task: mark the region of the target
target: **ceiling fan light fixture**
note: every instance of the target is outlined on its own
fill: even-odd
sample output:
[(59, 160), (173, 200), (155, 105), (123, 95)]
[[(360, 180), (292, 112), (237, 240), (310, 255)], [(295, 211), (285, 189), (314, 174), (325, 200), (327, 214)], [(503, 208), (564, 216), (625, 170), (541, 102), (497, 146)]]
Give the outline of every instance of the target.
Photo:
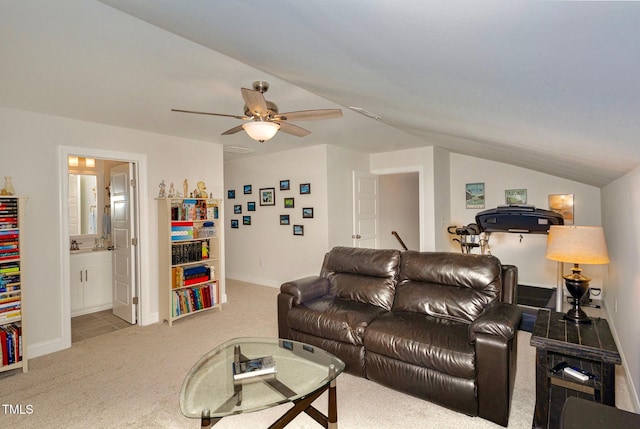
[(242, 127), (245, 131), (252, 139), (262, 142), (269, 140), (274, 137), (277, 132), (280, 128), (279, 124), (273, 122), (261, 121), (255, 121), (251, 122), (248, 122), (242, 125)]

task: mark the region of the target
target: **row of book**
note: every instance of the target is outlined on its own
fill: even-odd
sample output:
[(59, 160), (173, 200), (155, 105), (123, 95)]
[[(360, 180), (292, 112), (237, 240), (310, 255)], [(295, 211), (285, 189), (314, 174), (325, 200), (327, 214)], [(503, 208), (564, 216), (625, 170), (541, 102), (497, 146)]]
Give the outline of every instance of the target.
[(5, 260), (18, 258), (19, 254), (19, 231), (15, 230), (1, 229), (0, 225), (0, 261)]
[(217, 282), (214, 282), (202, 285), (191, 288), (176, 290), (173, 293), (173, 315), (174, 317), (211, 307), (216, 304), (217, 288)]
[(20, 290), (20, 267), (19, 262), (15, 261), (13, 262), (8, 262), (0, 263), (0, 293), (2, 292), (15, 291)]
[(218, 218), (218, 206), (214, 200), (194, 199), (186, 199), (181, 201), (173, 201), (171, 208), (171, 219), (176, 221), (185, 220), (189, 221), (202, 220), (210, 220)]
[(205, 282), (211, 280), (211, 267), (204, 265), (197, 265), (193, 266), (183, 267), (180, 266), (172, 268), (172, 288), (179, 288)]
[(13, 292), (15, 293), (6, 294), (9, 296), (0, 296), (0, 323), (6, 323), (14, 321), (20, 320), (21, 316), (21, 301), (20, 292)]
[(17, 199), (0, 198), (0, 230), (10, 229), (18, 227), (18, 212)]
[(210, 241), (206, 239), (196, 241), (172, 244), (172, 265), (174, 265), (200, 261), (202, 260), (209, 259), (209, 251)]
[(12, 323), (0, 327), (0, 349), (2, 365), (10, 365), (22, 361), (23, 354), (22, 334), (21, 323)]

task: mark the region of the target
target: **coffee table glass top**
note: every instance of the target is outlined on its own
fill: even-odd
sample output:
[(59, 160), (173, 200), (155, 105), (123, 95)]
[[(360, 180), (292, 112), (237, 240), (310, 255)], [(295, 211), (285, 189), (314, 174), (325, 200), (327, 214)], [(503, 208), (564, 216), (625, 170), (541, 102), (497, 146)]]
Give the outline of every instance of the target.
[[(345, 364), (338, 358), (314, 346), (289, 340), (266, 338), (237, 338), (222, 344), (209, 352), (200, 359), (185, 377), (180, 394), (180, 405), (182, 413), (187, 417), (200, 419), (205, 411), (213, 418), (220, 418), (228, 415), (256, 411), (299, 399), (327, 385), (344, 370)], [(276, 365), (275, 376), (254, 377), (240, 382), (234, 381), (232, 367), (234, 362), (236, 345), (240, 347), (240, 352), (244, 358), (251, 359), (268, 356), (272, 356)]]

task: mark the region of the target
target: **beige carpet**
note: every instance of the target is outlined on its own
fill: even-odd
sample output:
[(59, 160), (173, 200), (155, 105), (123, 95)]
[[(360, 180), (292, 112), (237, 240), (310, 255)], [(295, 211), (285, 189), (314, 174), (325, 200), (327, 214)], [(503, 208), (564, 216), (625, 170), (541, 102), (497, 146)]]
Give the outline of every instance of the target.
[[(183, 417), (179, 408), (179, 394), (183, 378), (201, 355), (230, 338), (252, 336), (277, 336), (276, 311), (277, 289), (228, 280), (227, 291), (229, 301), (221, 312), (216, 310), (196, 315), (177, 322), (170, 328), (165, 324), (130, 328), (79, 342), (70, 349), (30, 360), (28, 374), (17, 372), (0, 374), (1, 404), (31, 406), (32, 414), (12, 415), (0, 408), (0, 428), (199, 428), (199, 421)], [(501, 427), (481, 419), (469, 417), (347, 374), (338, 377), (338, 420), (340, 428), (402, 428), (475, 429)], [(509, 428), (531, 428), (535, 400), (534, 349), (529, 345), (530, 333), (519, 332), (518, 370)], [(266, 428), (291, 406), (283, 405), (277, 408), (224, 418), (215, 429), (240, 428)], [(321, 426), (303, 414), (290, 424), (291, 428), (317, 428)], [(326, 413), (326, 397), (322, 396), (316, 403), (317, 408)]]

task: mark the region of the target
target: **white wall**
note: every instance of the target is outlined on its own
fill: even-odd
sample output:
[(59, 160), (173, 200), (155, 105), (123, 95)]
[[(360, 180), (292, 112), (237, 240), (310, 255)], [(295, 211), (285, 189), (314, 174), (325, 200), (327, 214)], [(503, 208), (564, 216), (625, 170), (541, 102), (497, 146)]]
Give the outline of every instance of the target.
[[(224, 165), (225, 175), (225, 229), (227, 248), (227, 277), (277, 287), (287, 280), (319, 273), (324, 255), (328, 248), (327, 146), (321, 145), (312, 147), (276, 153), (271, 155), (251, 157), (226, 161)], [(275, 188), (276, 206), (260, 206), (258, 198), (259, 188)], [(313, 207), (314, 219), (302, 219), (302, 207)], [(298, 190), (301, 183), (311, 183), (311, 194), (302, 196)], [(284, 197), (293, 197), (295, 202), (294, 209), (285, 209), (283, 203)], [(304, 225), (304, 236), (293, 236), (293, 224)], [(279, 222), (280, 214), (290, 214), (290, 226), (282, 226)], [(291, 189), (287, 191), (279, 191), (280, 180), (289, 180)], [(256, 201), (256, 212), (247, 212), (247, 204), (251, 201)], [(252, 195), (243, 195), (243, 185), (252, 185)], [(242, 216), (251, 215), (251, 226), (242, 225)], [(242, 215), (235, 215), (233, 211), (233, 205), (242, 205)], [(232, 219), (238, 219), (240, 225), (238, 229), (231, 229), (230, 224)], [(236, 199), (226, 199), (228, 190), (235, 190)]]
[(606, 186), (602, 189), (603, 223), (610, 257), (609, 272), (609, 280), (606, 286), (605, 307), (624, 359), (623, 364), (632, 388), (631, 393), (634, 399), (636, 410), (640, 410), (640, 350), (638, 338), (640, 337), (640, 267), (638, 263), (640, 259), (640, 197), (640, 166), (630, 173)]
[[(600, 189), (595, 187), (510, 165), (457, 154), (451, 154), (451, 224), (460, 226), (475, 222), (476, 213), (505, 204), (505, 189), (527, 189), (527, 203), (548, 211), (548, 194), (574, 194), (574, 220), (576, 225), (601, 225)], [(523, 234), (520, 240), (520, 234), (502, 233), (492, 233), (490, 239), (491, 252), (500, 259), (502, 263), (517, 265), (519, 273), (519, 283), (547, 287), (555, 287), (557, 282), (557, 263), (545, 259), (546, 243), (547, 236), (543, 234)], [(484, 209), (465, 209), (465, 183), (485, 182), (486, 205)], [(585, 274), (592, 278), (591, 287), (602, 287), (607, 268), (601, 266), (584, 267)], [(451, 242), (451, 249), (459, 252), (459, 244)], [(569, 267), (565, 267), (565, 271), (569, 273)]]
[(16, 193), (27, 197), (23, 256), (24, 272), (23, 276), (26, 304), (24, 312), (28, 330), (27, 343), (29, 355), (33, 357), (68, 347), (71, 339), (62, 337), (69, 318), (63, 314), (64, 300), (63, 293), (70, 285), (62, 285), (60, 249), (68, 247), (67, 238), (61, 236), (59, 150), (60, 146), (73, 146), (95, 150), (105, 149), (138, 155), (146, 159), (147, 170), (141, 182), (149, 184), (148, 189), (141, 197), (149, 208), (147, 218), (142, 219), (141, 234), (147, 238), (141, 245), (144, 282), (141, 287), (147, 298), (142, 297), (143, 314), (146, 318), (142, 323), (153, 323), (157, 318), (158, 307), (157, 224), (157, 211), (155, 198), (158, 190), (157, 185), (161, 180), (181, 182), (186, 177), (191, 184), (203, 179), (214, 196), (223, 194), (223, 178), (222, 145), (196, 141), (15, 110), (0, 107), (0, 141), (2, 145), (0, 168), (1, 175), (12, 176)]
[(390, 231), (396, 231), (407, 247), (412, 250), (419, 250), (420, 246), (419, 213), (419, 176), (417, 172), (383, 175), (379, 176), (380, 199), (379, 208), (380, 230), (380, 248), (397, 249), (402, 249), (401, 245)]

